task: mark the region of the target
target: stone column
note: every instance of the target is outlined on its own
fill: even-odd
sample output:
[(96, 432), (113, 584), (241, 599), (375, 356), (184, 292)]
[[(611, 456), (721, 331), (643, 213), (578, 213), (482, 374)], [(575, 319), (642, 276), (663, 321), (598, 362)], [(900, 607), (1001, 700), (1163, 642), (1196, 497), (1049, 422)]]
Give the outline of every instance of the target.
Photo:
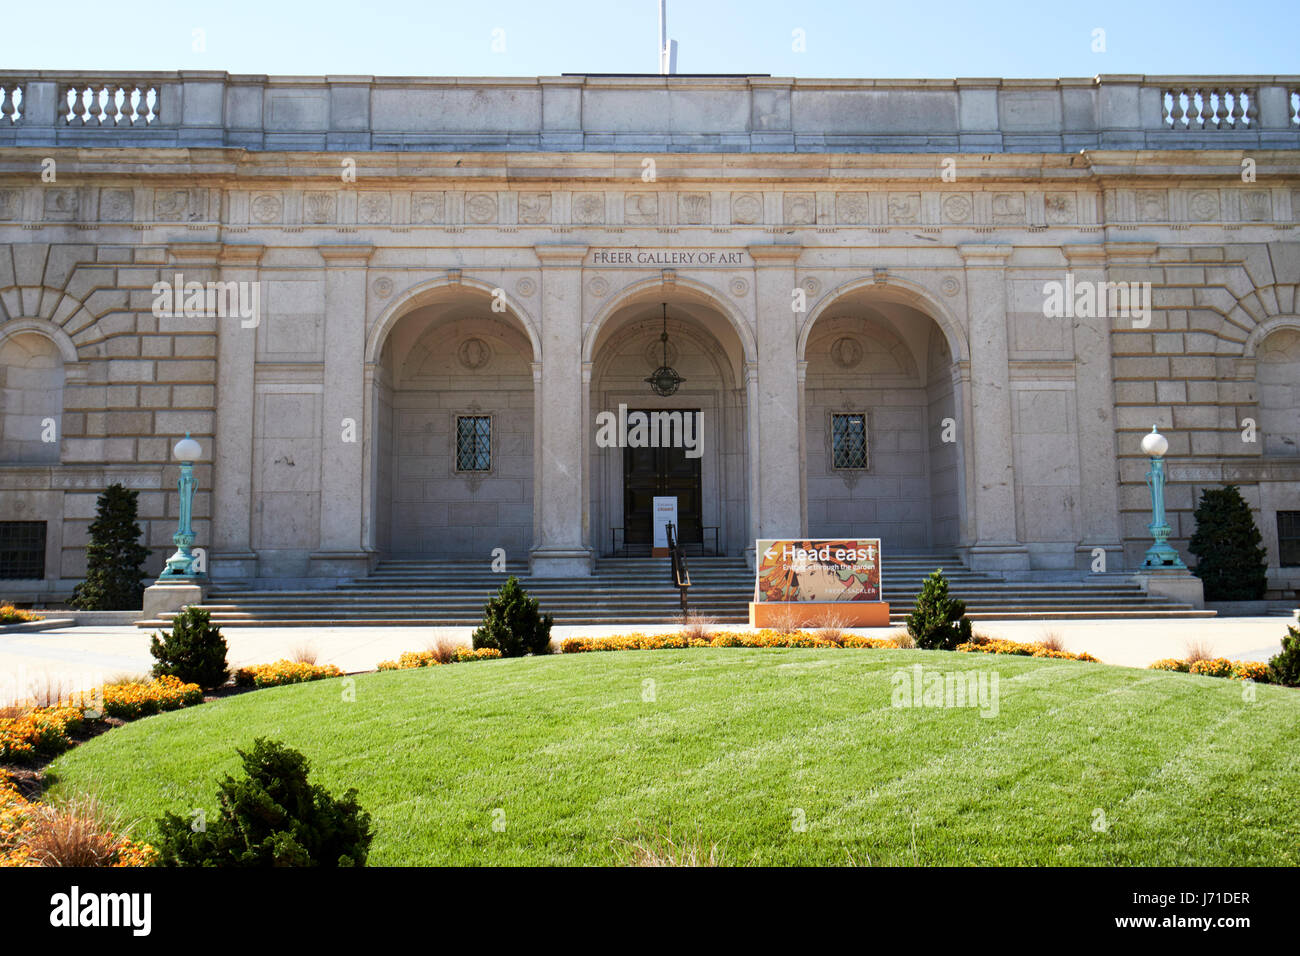
[[(342, 244), (317, 247), (325, 266), (324, 392), (322, 406), (320, 498), (320, 537), (318, 550), (310, 555), (313, 576), (360, 576), (369, 572), (373, 554), (363, 542), (362, 497), (365, 482), (363, 454), (363, 431), (366, 425), (365, 378), (366, 279), (368, 262), (374, 248), (367, 244)], [(344, 441), (345, 419), (352, 421), (352, 441)]]
[(801, 401), (797, 346), (797, 327), (800, 316), (792, 311), (792, 291), (795, 287), (795, 263), (802, 249), (796, 244), (750, 245), (748, 249), (755, 263), (755, 288), (757, 308), (757, 375), (756, 400), (751, 412), (756, 421), (759, 453), (751, 465), (757, 472), (757, 498), (751, 505), (757, 513), (756, 538), (790, 538), (804, 534), (802, 495), (803, 479)]
[[(1084, 571), (1093, 565), (1093, 550), (1103, 549), (1108, 571), (1123, 567), (1122, 535), (1119, 522), (1118, 469), (1115, 442), (1115, 398), (1113, 385), (1110, 317), (1074, 317), (1073, 322), (1077, 434), (1079, 459), (1081, 539), (1076, 549), (1076, 567)], [(1062, 246), (1077, 287), (1082, 280), (1099, 284), (1105, 280), (1106, 251), (1099, 243)]]
[(260, 285), (258, 267), (265, 247), (259, 244), (228, 244), (222, 248), (219, 260), (222, 281), (258, 283), (259, 312), (254, 326), (235, 316), (217, 320), (216, 429), (214, 439), (213, 511), (210, 576), (216, 578), (254, 578), (258, 575), (257, 555), (251, 547), (252, 472), (255, 402), (254, 376), (257, 338), (265, 312), (266, 292)]
[(593, 553), (588, 543), (587, 503), (583, 496), (589, 423), (583, 419), (582, 318), (582, 267), (588, 246), (556, 243), (534, 246), (542, 268), (541, 321), (542, 355), (539, 386), (535, 389), (536, 425), (533, 447), (535, 468), (534, 509), (534, 539), (529, 561), (533, 576), (590, 575)]
[(976, 539), (968, 551), (970, 566), (978, 570), (1028, 570), (1028, 549), (1018, 541), (1016, 519), (1005, 274), (1005, 264), (1013, 247), (1001, 244), (964, 244), (957, 247), (965, 262), (971, 365), (972, 446), (968, 460), (973, 460), (974, 488), (973, 513)]

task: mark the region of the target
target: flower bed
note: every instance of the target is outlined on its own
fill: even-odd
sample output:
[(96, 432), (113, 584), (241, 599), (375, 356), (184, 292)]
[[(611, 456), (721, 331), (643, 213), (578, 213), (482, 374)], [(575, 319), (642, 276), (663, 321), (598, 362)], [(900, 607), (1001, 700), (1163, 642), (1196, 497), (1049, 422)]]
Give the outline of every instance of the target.
[(431, 649), (423, 651), (403, 653), (397, 661), (383, 661), (378, 664), (378, 670), (396, 670), (435, 666), (453, 663), (502, 658), (502, 652), (495, 648), (473, 649), (459, 645), (454, 652), (454, 656), (446, 660), (439, 659), (444, 655), (439, 650)]
[(203, 699), (203, 690), (196, 684), (188, 684), (173, 676), (163, 676), (144, 683), (127, 683), (107, 685), (103, 688), (104, 712), (106, 716), (129, 720), (161, 712), (201, 703)]
[(42, 620), (42, 617), (30, 611), (16, 608), (13, 604), (0, 604), (0, 625), (27, 623)]
[[(42, 850), (41, 830), (50, 828), (65, 829), (57, 826), (57, 818), (63, 811), (25, 799), (14, 786), (5, 772), (0, 769), (0, 867), (36, 867), (44, 865), (84, 865), (85, 859), (69, 860), (48, 859), (48, 850)], [(103, 851), (97, 864), (112, 867), (141, 867), (153, 865), (158, 855), (151, 845), (136, 842), (108, 831), (84, 841), (74, 848), (84, 853), (87, 849)]]
[(72, 745), (69, 734), (80, 728), (84, 720), (82, 711), (77, 708), (59, 706), (33, 708), (30, 712), (18, 716), (0, 718), (0, 761), (11, 762), (25, 762), (38, 756), (58, 754)]
[(1148, 665), (1148, 669), (1161, 670), (1240, 680), (1249, 680), (1259, 683), (1272, 683), (1272, 676), (1268, 663), (1253, 661), (1234, 661), (1224, 658), (1205, 659), (1193, 661), (1165, 658)]
[(957, 652), (974, 653), (1007, 654), (1021, 656), (1093, 662), (1099, 662), (1097, 658), (1085, 652), (1074, 653), (1062, 650), (1054, 650), (1040, 643), (1024, 643), (1007, 640), (987, 638), (960, 644), (956, 648)]
[(264, 688), (312, 681), (342, 676), (343, 672), (336, 665), (317, 665), (305, 662), (297, 662), (284, 659), (272, 663), (240, 668), (235, 675), (236, 686), (247, 687)]
[(607, 637), (569, 637), (561, 642), (561, 653), (632, 650), (650, 650), (695, 647), (742, 647), (751, 648), (774, 647), (850, 648), (899, 648), (899, 644), (894, 640), (847, 634), (837, 641), (813, 632), (799, 631), (784, 633), (769, 629), (750, 632), (719, 632), (706, 639), (689, 637), (686, 633), (648, 634), (638, 632)]

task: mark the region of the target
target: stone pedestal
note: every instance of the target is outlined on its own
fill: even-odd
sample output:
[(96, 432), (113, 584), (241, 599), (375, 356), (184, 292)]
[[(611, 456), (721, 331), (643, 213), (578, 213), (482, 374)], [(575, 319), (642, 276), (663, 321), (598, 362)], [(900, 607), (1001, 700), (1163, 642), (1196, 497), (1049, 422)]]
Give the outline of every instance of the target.
[(205, 600), (208, 587), (207, 579), (195, 578), (164, 582), (160, 581), (145, 589), (143, 600), (143, 619), (152, 620), (165, 613), (182, 611), (187, 605), (200, 604)]
[(1205, 605), (1202, 580), (1186, 569), (1149, 569), (1133, 575), (1133, 580), (1145, 589), (1149, 594), (1188, 604), (1198, 609), (1203, 609)]

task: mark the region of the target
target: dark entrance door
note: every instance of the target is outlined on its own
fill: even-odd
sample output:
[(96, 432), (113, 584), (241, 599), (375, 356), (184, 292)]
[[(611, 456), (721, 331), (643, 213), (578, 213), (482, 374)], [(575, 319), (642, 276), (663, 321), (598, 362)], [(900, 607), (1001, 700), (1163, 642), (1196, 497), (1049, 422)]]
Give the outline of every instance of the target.
[[(683, 544), (702, 544), (701, 477), (700, 458), (687, 458), (684, 448), (625, 447), (624, 452), (624, 538), (627, 545), (650, 549), (653, 544), (653, 497), (676, 496), (678, 503), (678, 537)], [(683, 411), (695, 417), (698, 426), (699, 410)]]

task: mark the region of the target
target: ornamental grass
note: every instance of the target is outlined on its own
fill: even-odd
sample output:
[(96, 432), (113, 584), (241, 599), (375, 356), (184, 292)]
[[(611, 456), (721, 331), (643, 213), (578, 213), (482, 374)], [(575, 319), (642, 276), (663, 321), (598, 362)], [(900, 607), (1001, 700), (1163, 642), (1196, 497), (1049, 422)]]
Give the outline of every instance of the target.
[(561, 653), (633, 650), (652, 650), (697, 647), (736, 647), (755, 648), (778, 647), (817, 648), (899, 648), (897, 640), (844, 634), (837, 640), (827, 638), (818, 633), (800, 630), (786, 631), (781, 627), (749, 632), (727, 631), (717, 633), (706, 639), (694, 638), (686, 631), (663, 634), (648, 634), (640, 632), (604, 637), (568, 637), (561, 642)]
[(66, 866), (71, 867), (140, 867), (153, 865), (158, 855), (151, 845), (136, 842), (106, 826), (100, 807), (92, 797), (85, 797), (57, 807), (28, 800), (18, 791), (4, 771), (0, 771), (0, 867)]
[(236, 686), (262, 688), (293, 684), (343, 676), (341, 669), (334, 665), (319, 665), (303, 660), (297, 661), (282, 659), (271, 663), (241, 668), (236, 672), (235, 679)]

